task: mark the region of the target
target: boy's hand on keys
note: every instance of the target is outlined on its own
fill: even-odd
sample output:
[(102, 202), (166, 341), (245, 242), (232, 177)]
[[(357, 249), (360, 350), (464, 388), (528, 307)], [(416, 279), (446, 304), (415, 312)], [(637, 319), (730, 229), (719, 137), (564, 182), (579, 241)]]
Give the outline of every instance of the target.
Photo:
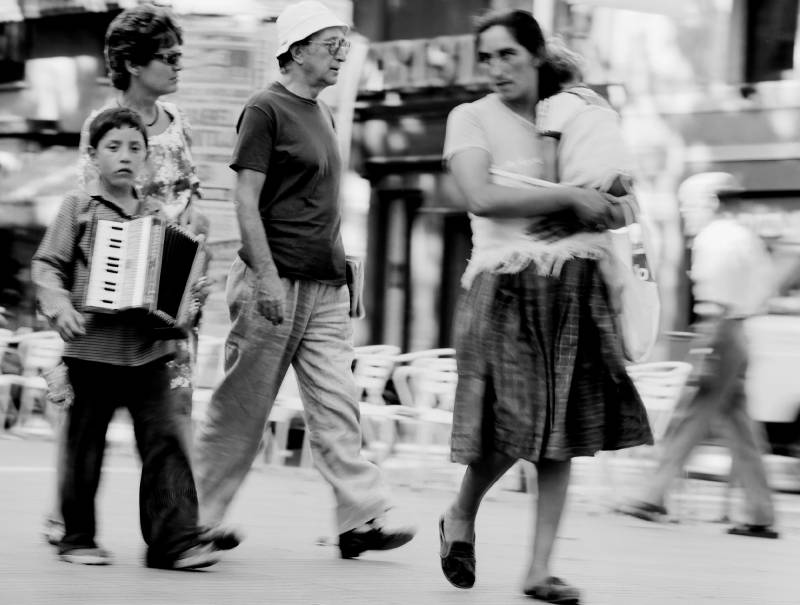
[(68, 342), (77, 337), (85, 334), (85, 319), (82, 314), (77, 311), (73, 308), (68, 308), (61, 312), (53, 321), (54, 326), (63, 340)]
[(202, 306), (210, 293), (210, 282), (206, 276), (202, 276), (191, 286), (191, 291), (193, 299), (193, 303), (196, 303), (198, 307)]

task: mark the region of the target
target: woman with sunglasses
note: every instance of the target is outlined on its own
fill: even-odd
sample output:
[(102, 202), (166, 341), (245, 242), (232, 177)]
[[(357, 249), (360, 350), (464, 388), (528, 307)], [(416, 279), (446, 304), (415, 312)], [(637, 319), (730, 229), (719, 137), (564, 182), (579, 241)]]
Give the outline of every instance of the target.
[[(198, 235), (207, 235), (208, 219), (193, 208), (193, 201), (199, 197), (200, 184), (192, 158), (189, 125), (183, 113), (175, 104), (162, 100), (161, 96), (177, 92), (181, 62), (182, 31), (171, 12), (161, 7), (142, 5), (122, 12), (109, 24), (105, 39), (105, 59), (111, 82), (117, 93), (102, 107), (92, 112), (85, 121), (80, 140), (80, 179), (85, 186), (97, 177), (95, 166), (88, 156), (88, 127), (95, 116), (105, 109), (118, 106), (130, 108), (139, 114), (147, 129), (149, 148), (146, 164), (136, 183), (141, 201), (159, 201), (166, 217)], [(188, 452), (191, 441), (192, 373), (191, 352), (196, 346), (196, 332), (190, 331), (185, 339), (178, 340), (178, 351), (174, 360), (170, 362), (177, 414), (185, 427), (185, 447)], [(49, 543), (57, 543), (63, 532), (59, 505), (56, 501), (56, 506), (45, 522), (45, 536)], [(195, 292), (198, 306), (207, 295), (207, 285), (202, 277), (200, 289)], [(60, 477), (63, 421), (59, 419), (58, 440)], [(51, 391), (64, 393), (63, 385), (51, 385)], [(64, 372), (52, 375), (67, 376)]]
[[(105, 56), (111, 82), (118, 93), (106, 106), (123, 106), (137, 111), (148, 129), (149, 155), (146, 169), (138, 182), (140, 197), (159, 200), (164, 205), (167, 216), (185, 226), (191, 225), (202, 232), (207, 229), (207, 223), (197, 217), (191, 202), (199, 196), (199, 183), (190, 149), (190, 129), (183, 112), (173, 103), (162, 100), (161, 97), (177, 91), (182, 57), (181, 47), (183, 40), (181, 28), (167, 9), (150, 5), (143, 5), (123, 12), (112, 21), (106, 33)], [(85, 162), (84, 179), (92, 179), (91, 170)], [(85, 137), (81, 137), (82, 156), (85, 160)]]

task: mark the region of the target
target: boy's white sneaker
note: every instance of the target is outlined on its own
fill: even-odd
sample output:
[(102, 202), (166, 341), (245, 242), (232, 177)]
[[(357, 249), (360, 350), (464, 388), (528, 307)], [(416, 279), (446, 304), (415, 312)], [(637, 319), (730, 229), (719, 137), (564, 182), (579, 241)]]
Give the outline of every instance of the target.
[(100, 547), (86, 547), (82, 548), (74, 548), (63, 551), (59, 553), (59, 558), (66, 562), (85, 565), (108, 565), (112, 563), (112, 558), (111, 553)]

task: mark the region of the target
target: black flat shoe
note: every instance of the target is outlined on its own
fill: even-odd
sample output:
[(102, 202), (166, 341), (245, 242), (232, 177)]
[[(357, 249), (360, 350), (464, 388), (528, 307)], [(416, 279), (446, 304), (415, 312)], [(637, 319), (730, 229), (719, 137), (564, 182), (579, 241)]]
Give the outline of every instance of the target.
[(634, 500), (623, 504), (614, 509), (616, 512), (650, 522), (659, 522), (664, 520), (668, 513), (665, 507), (647, 502), (643, 501)]
[(243, 535), (238, 531), (230, 528), (216, 527), (206, 529), (200, 536), (201, 540), (206, 543), (213, 543), (216, 550), (226, 551), (236, 548), (244, 539)]
[(440, 555), (442, 571), (447, 580), (455, 587), (466, 589), (473, 587), (476, 576), (476, 562), (474, 544), (474, 534), (472, 543), (463, 541), (446, 542), (444, 534), (444, 515), (439, 520)]
[(779, 538), (779, 533), (767, 525), (742, 524), (733, 527), (727, 530), (728, 534), (734, 535), (765, 538), (768, 539), (775, 539)]
[(579, 605), (580, 601), (580, 593), (578, 589), (568, 584), (559, 578), (551, 576), (541, 583), (523, 592), (528, 596), (535, 599), (558, 605)]
[(390, 529), (376, 526), (366, 531), (351, 530), (339, 535), (339, 546), (341, 558), (346, 559), (356, 558), (362, 553), (368, 550), (390, 550), (404, 545), (412, 540), (416, 532), (411, 528), (402, 528)]

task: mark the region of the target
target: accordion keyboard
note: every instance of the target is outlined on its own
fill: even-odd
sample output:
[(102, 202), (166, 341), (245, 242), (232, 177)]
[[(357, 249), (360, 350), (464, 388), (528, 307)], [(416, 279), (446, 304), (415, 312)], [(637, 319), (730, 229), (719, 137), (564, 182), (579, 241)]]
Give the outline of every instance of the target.
[(95, 237), (95, 242), (87, 294), (87, 303), (93, 306), (112, 310), (118, 308), (124, 280), (124, 263), (126, 243), (125, 224), (108, 221), (98, 221)]
[(87, 306), (100, 310), (112, 311), (142, 305), (149, 251), (148, 242), (151, 220), (120, 222), (101, 220), (97, 222), (86, 300)]

